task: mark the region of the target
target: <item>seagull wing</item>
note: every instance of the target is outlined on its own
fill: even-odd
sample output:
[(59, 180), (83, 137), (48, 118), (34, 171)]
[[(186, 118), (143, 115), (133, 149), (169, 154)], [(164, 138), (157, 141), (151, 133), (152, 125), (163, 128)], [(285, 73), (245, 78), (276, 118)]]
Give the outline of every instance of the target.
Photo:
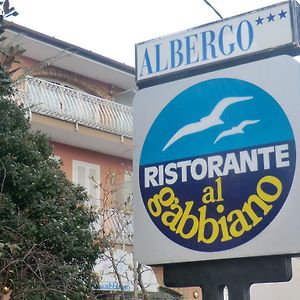
[(231, 128), (231, 129), (224, 131), (223, 132), (219, 134), (214, 143), (214, 144), (216, 143), (221, 139), (227, 136), (238, 134), (241, 134), (245, 132), (243, 130), (246, 126), (255, 124), (259, 122), (261, 120), (244, 120), (237, 126)]
[(220, 139), (221, 139), (227, 136), (234, 135), (239, 133), (243, 133), (241, 131), (237, 131), (237, 127), (233, 127), (233, 128), (224, 131), (219, 134), (214, 142), (215, 145)]
[(246, 121), (242, 121), (237, 127), (238, 128), (241, 130), (243, 130), (246, 126), (255, 124), (259, 122), (261, 120), (244, 120)]
[(197, 122), (186, 125), (177, 131), (171, 138), (164, 147), (162, 151), (164, 151), (175, 142), (181, 138), (187, 135), (193, 134), (193, 133), (202, 131), (206, 129), (210, 126), (210, 124), (204, 120), (204, 121)]
[(253, 99), (253, 97), (251, 96), (249, 97), (230, 97), (222, 99), (215, 107), (210, 114), (206, 118), (208, 117), (214, 119), (219, 119), (222, 114), (227, 107), (233, 104), (238, 102), (245, 101)]

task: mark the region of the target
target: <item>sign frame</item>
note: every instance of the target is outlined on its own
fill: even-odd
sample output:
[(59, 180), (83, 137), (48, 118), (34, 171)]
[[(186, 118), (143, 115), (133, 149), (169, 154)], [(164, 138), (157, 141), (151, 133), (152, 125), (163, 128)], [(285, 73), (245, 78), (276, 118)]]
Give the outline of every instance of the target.
[[(283, 58), (277, 57), (265, 60), (266, 64), (262, 61), (219, 71), (207, 74), (191, 77), (177, 82), (173, 82), (160, 86), (153, 87), (153, 89), (159, 89), (159, 93), (163, 95), (163, 98), (167, 98), (166, 102), (161, 103), (157, 96), (157, 92), (152, 95), (155, 100), (152, 103), (148, 98), (151, 93), (152, 88), (144, 89), (138, 93), (138, 97), (134, 98), (135, 106), (134, 113), (135, 121), (139, 123), (139, 128), (135, 130), (134, 137), (134, 170), (135, 180), (134, 184), (135, 214), (135, 241), (137, 258), (140, 262), (148, 264), (163, 264), (202, 260), (223, 259), (252, 256), (279, 255), (289, 253), (295, 254), (300, 252), (300, 243), (291, 245), (290, 249), (282, 248), (288, 245), (281, 241), (273, 241), (273, 251), (267, 251), (267, 246), (271, 240), (271, 235), (267, 234), (267, 238), (257, 235), (258, 246), (254, 246), (252, 240), (243, 245), (233, 248), (233, 251), (227, 250), (219, 252), (205, 253), (182, 247), (177, 247), (174, 243), (170, 242), (166, 236), (161, 235), (159, 231), (152, 222), (149, 217), (145, 212), (144, 203), (139, 203), (141, 199), (139, 188), (138, 175), (139, 162), (141, 157), (141, 148), (144, 143), (146, 136), (154, 119), (158, 116), (160, 112), (165, 106), (170, 101), (185, 88), (203, 80), (222, 77), (241, 78), (259, 85), (259, 79), (263, 78), (268, 72), (271, 74), (270, 68)], [(294, 84), (296, 87), (294, 93), (300, 94), (300, 88), (296, 81), (288, 80), (288, 91)], [(280, 88), (276, 88), (276, 93), (280, 93), (280, 103), (285, 111), (288, 109), (281, 93)], [(159, 244), (162, 252), (155, 255), (153, 245)], [(273, 80), (272, 79), (268, 82), (263, 83), (264, 88), (271, 89)], [(152, 111), (150, 115), (140, 114), (141, 105), (143, 111), (151, 108)], [(277, 221), (271, 225), (279, 230), (281, 226)], [(143, 239), (145, 235), (149, 237), (146, 242), (141, 243), (141, 238)], [(300, 77), (300, 65), (296, 72), (297, 77)], [(150, 238), (151, 234), (159, 238), (154, 240)], [(300, 136), (300, 129), (296, 125), (298, 136)], [(284, 59), (293, 60), (291, 57), (285, 56)], [(280, 70), (284, 69), (282, 61), (280, 65)], [(295, 116), (293, 116), (293, 126), (295, 126)], [(298, 165), (297, 170), (299, 176), (300, 172)], [(270, 226), (265, 230), (269, 232)], [(259, 75), (257, 80), (255, 73)], [(285, 78), (283, 74), (281, 80)], [(147, 251), (149, 255), (144, 254)], [(170, 256), (168, 254), (169, 250)]]
[[(273, 5), (219, 21), (214, 22), (179, 32), (136, 44), (135, 46), (136, 60), (136, 77), (137, 85), (141, 87), (145, 86), (149, 86), (148, 82), (157, 82), (166, 81), (165, 78), (174, 77), (177, 79), (180, 74), (202, 70), (209, 67), (221, 68), (222, 64), (230, 62), (234, 63), (241, 59), (246, 59), (255, 55), (268, 54), (278, 51), (290, 49), (299, 49), (299, 22), (298, 18), (300, 9), (297, 1), (293, 0), (279, 3)], [(182, 54), (184, 57), (183, 61), (189, 60), (190, 63), (181, 64), (177, 67), (174, 58), (173, 67), (169, 57), (163, 59), (164, 48), (169, 40), (170, 42), (180, 40), (185, 36), (194, 37), (202, 30), (202, 34), (210, 31), (210, 28), (222, 27), (225, 30), (230, 31), (234, 30), (229, 23), (245, 19), (250, 16), (259, 15), (255, 22), (259, 22), (260, 15), (269, 10), (289, 6), (290, 24), (285, 25), (291, 30), (289, 40), (285, 42), (270, 44), (260, 49), (248, 49), (251, 51), (241, 51), (236, 55), (224, 55), (216, 59), (208, 58), (203, 62), (200, 60), (192, 62), (191, 53), (196, 51), (191, 45), (191, 39), (189, 42), (189, 58), (185, 58), (186, 52)], [(152, 66), (150, 71), (148, 67), (148, 75), (142, 75), (141, 69), (143, 70), (145, 66)], [(155, 71), (152, 65), (155, 59), (156, 62)], [(168, 63), (162, 63), (164, 59)], [(154, 48), (156, 49), (154, 54)], [(199, 60), (199, 52), (198, 57)]]

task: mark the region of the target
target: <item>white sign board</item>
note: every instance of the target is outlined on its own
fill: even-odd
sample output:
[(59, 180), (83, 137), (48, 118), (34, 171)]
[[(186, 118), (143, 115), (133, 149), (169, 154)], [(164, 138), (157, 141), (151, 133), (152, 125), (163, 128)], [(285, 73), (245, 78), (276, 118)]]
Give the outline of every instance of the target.
[(136, 75), (137, 81), (153, 78), (159, 76), (226, 60), (272, 49), (288, 45), (298, 45), (298, 39), (297, 27), (294, 23), (296, 11), (296, 4), (293, 2), (286, 2), (275, 5), (259, 10), (181, 32), (144, 42), (136, 45)]
[(296, 163), (296, 149), (300, 147), (300, 80), (300, 67), (296, 60), (288, 56), (279, 56), (268, 59), (192, 77), (140, 90), (134, 100), (134, 119), (136, 125), (134, 129), (134, 216), (135, 248), (137, 260), (145, 264), (159, 264), (242, 257), (300, 253), (300, 220), (299, 216), (300, 206), (299, 195), (300, 165)]

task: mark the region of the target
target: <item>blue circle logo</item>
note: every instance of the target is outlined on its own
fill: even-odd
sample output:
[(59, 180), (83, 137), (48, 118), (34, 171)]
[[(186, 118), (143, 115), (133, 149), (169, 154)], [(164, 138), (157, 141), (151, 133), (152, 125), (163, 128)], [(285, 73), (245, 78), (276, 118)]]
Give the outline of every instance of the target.
[(227, 78), (219, 78), (198, 83), (182, 92), (169, 102), (154, 121), (146, 137), (141, 154), (139, 172), (141, 193), (147, 211), (152, 220), (162, 233), (177, 244), (194, 250), (207, 252), (227, 250), (238, 246), (252, 239), (263, 231), (277, 215), (284, 204), (290, 189), (294, 175), (296, 155), (294, 138), (291, 126), (284, 112), (275, 99), (260, 87), (242, 80)]

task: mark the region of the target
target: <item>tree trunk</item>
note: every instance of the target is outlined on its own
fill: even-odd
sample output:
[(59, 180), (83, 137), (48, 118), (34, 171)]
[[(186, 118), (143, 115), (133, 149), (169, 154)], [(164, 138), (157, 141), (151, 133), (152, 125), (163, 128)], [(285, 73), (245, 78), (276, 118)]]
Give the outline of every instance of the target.
[(125, 300), (124, 286), (123, 285), (120, 274), (118, 270), (118, 267), (115, 260), (113, 250), (112, 248), (109, 248), (110, 258), (111, 256), (111, 261), (115, 274), (117, 278), (117, 280), (121, 290), (121, 300)]
[(143, 300), (148, 300), (148, 294), (142, 280), (142, 266), (139, 262), (137, 268), (138, 279), (138, 283), (141, 289), (141, 293), (142, 293)]

